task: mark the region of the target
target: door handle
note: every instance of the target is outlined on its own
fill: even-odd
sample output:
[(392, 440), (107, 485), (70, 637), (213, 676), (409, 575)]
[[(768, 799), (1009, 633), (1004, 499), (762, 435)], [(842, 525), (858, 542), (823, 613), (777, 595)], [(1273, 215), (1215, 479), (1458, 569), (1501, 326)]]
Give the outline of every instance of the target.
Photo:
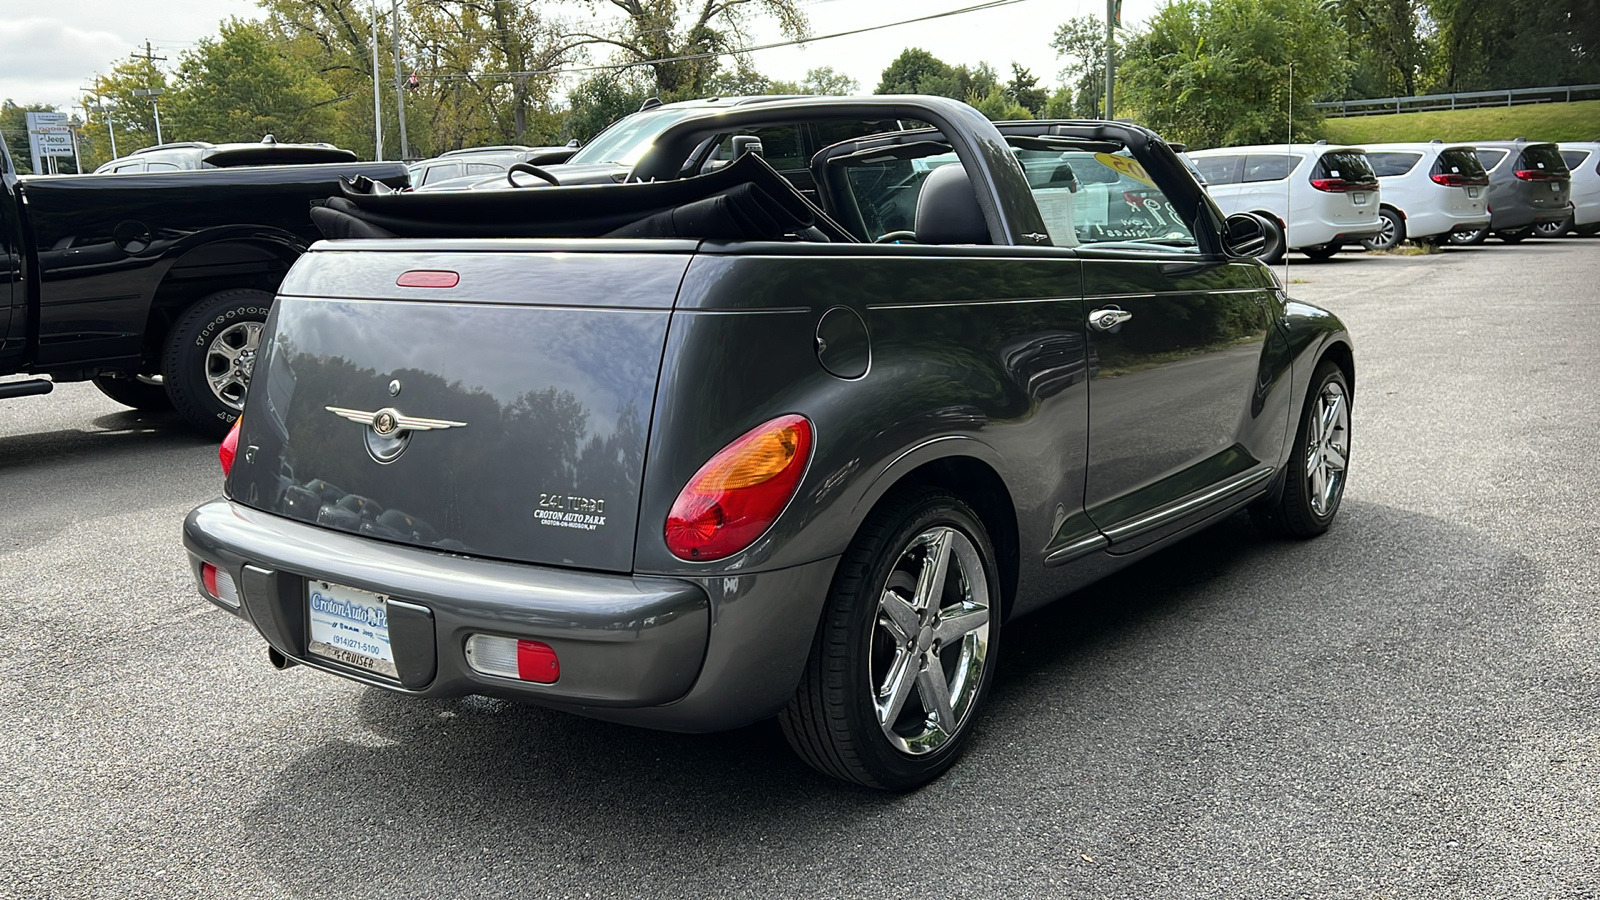
[(1093, 311), (1089, 314), (1089, 325), (1096, 330), (1104, 332), (1112, 332), (1116, 330), (1124, 323), (1132, 319), (1133, 314), (1114, 305), (1110, 305)]

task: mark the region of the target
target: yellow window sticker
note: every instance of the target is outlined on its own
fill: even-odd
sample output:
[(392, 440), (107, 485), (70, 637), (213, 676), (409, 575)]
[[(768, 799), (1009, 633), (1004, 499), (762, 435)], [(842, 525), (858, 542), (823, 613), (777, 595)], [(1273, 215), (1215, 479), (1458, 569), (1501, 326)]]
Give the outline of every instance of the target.
[(1130, 158), (1101, 152), (1095, 154), (1095, 159), (1103, 165), (1122, 175), (1136, 180), (1152, 187), (1156, 187), (1155, 183), (1149, 176), (1140, 163)]

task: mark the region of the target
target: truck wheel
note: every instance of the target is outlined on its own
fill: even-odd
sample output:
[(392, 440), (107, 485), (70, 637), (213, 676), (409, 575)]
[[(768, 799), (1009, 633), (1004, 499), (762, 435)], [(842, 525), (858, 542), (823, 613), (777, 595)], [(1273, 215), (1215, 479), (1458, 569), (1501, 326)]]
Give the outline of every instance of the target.
[(842, 559), (798, 690), (779, 720), (789, 744), (809, 764), (827, 775), (885, 790), (908, 791), (936, 777), (953, 764), (973, 730), (992, 678), (998, 649), (1000, 591), (995, 553), (981, 522), (966, 504), (945, 491), (923, 489), (895, 498), (871, 513)]
[(1326, 261), (1338, 253), (1342, 245), (1336, 242), (1303, 248), (1300, 251), (1309, 258), (1318, 261)]
[(147, 376), (131, 377), (118, 377), (103, 375), (94, 377), (93, 382), (100, 391), (116, 402), (135, 409), (150, 411), (161, 411), (171, 409), (172, 405), (163, 382), (159, 379), (151, 379)]
[(251, 289), (231, 289), (214, 293), (197, 302), (182, 316), (169, 334), (163, 359), (163, 373), (168, 394), (179, 413), (196, 428), (221, 438), (241, 413), (263, 329), (273, 297), (267, 292)]

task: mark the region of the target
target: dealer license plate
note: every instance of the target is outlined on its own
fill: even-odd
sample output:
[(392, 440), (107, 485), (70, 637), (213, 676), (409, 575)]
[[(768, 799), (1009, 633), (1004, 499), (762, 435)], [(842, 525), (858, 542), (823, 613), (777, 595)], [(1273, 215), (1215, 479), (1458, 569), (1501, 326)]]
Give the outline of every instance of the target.
[(307, 588), (310, 628), (309, 653), (320, 657), (393, 678), (399, 677), (392, 653), (387, 620), (387, 598), (381, 595), (323, 581), (310, 581)]
[(1467, 196), (1472, 199), (1477, 199), (1480, 195), (1480, 188), (1476, 187), (1467, 187)]
[(1551, 182), (1550, 187), (1553, 192), (1559, 192), (1561, 189), (1561, 182)]
[(1357, 206), (1364, 206), (1368, 201), (1368, 194), (1364, 192), (1356, 192), (1351, 194), (1353, 203)]

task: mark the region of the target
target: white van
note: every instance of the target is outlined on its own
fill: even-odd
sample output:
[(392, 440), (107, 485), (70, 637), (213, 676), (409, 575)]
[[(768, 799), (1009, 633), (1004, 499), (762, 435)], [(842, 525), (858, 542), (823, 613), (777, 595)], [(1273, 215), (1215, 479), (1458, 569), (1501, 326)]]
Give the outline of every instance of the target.
[(1427, 143), (1395, 143), (1367, 145), (1364, 149), (1381, 185), (1380, 215), (1384, 221), (1384, 232), (1361, 242), (1371, 250), (1391, 249), (1407, 239), (1420, 242), (1438, 239), (1453, 233), (1473, 232), (1489, 227), (1488, 190), (1489, 178), (1471, 145), (1448, 145), (1438, 140)]
[(1557, 145), (1571, 174), (1570, 197), (1574, 215), (1568, 222), (1554, 225), (1537, 225), (1536, 230), (1541, 236), (1554, 237), (1566, 233), (1569, 229), (1583, 236), (1600, 235), (1600, 142), (1562, 142)]
[(1360, 148), (1320, 143), (1222, 148), (1187, 153), (1204, 177), (1208, 191), (1226, 216), (1240, 212), (1256, 212), (1276, 227), (1278, 246), (1298, 250), (1315, 259), (1330, 258), (1344, 243), (1359, 241), (1381, 233), (1379, 183)]

